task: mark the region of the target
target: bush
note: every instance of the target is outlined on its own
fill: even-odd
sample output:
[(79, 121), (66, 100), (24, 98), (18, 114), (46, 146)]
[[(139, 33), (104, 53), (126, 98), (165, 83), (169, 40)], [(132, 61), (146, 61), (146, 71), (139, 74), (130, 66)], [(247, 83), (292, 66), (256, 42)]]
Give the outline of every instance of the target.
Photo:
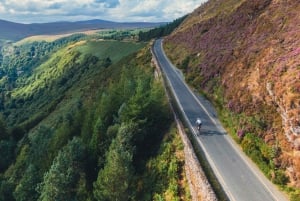
[(276, 171), (275, 172), (275, 177), (273, 181), (275, 184), (282, 185), (286, 185), (289, 181), (288, 177), (286, 176), (283, 170), (278, 170)]
[(293, 192), (290, 194), (290, 201), (300, 201), (300, 190), (297, 190)]
[(250, 133), (247, 133), (243, 139), (241, 143), (241, 145), (245, 153), (256, 163), (266, 176), (269, 176), (269, 173), (272, 167), (269, 161), (271, 161), (271, 158), (265, 158), (269, 156), (268, 154), (263, 155), (262, 149), (265, 150), (265, 146), (266, 146), (262, 140), (256, 136)]
[(8, 167), (14, 159), (14, 152), (15, 144), (12, 140), (6, 141), (8, 140), (1, 140), (0, 143), (0, 172), (1, 172), (7, 169)]

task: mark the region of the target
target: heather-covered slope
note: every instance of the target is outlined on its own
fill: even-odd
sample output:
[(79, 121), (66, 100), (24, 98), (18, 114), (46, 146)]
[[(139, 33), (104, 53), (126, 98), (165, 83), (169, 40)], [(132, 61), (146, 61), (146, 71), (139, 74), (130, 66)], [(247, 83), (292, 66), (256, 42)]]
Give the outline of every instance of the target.
[(300, 5), (298, 0), (288, 0), (284, 1), (274, 0), (211, 0), (194, 11), (175, 32), (165, 39), (165, 48), (173, 61), (185, 72), (187, 80), (196, 88), (205, 92), (216, 104), (222, 111), (224, 124), (235, 136), (245, 151), (275, 183), (282, 184), (288, 183), (300, 189), (300, 76)]

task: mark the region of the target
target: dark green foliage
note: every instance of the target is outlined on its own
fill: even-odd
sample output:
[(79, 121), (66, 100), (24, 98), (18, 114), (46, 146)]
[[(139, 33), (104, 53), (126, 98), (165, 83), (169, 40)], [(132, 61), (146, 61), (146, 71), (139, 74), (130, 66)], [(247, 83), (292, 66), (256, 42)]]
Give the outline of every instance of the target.
[(0, 173), (7, 169), (9, 165), (10, 165), (14, 158), (14, 155), (15, 141), (9, 137), (9, 136), (5, 122), (3, 117), (0, 113)]
[(14, 187), (14, 185), (10, 182), (4, 179), (0, 176), (0, 201), (14, 201), (13, 194), (12, 194)]
[[(272, 162), (273, 159), (276, 155), (273, 150), (269, 147), (258, 137), (252, 134), (248, 133), (249, 134), (246, 134), (241, 143), (241, 145), (246, 154), (256, 163), (266, 176), (267, 176), (276, 184), (281, 185), (285, 185), (289, 182), (288, 178), (282, 170), (280, 169), (275, 168)], [(271, 172), (274, 172), (274, 178), (271, 178)]]
[[(147, 48), (140, 53), (125, 57), (127, 53), (142, 48), (142, 44), (135, 44), (126, 48), (126, 44), (122, 42), (122, 51), (117, 55), (111, 55), (113, 49), (119, 46), (117, 42), (102, 42), (110, 51), (101, 51), (106, 54), (95, 54), (89, 49), (89, 45), (97, 49), (95, 43), (87, 42), (83, 48), (70, 46), (54, 53), (40, 65), (33, 67), (31, 72), (24, 77), (19, 76), (3, 99), (4, 103), (3, 112), (3, 121), (0, 120), (0, 128), (5, 133), (1, 137), (0, 149), (5, 155), (3, 162), (3, 177), (0, 182), (10, 185), (2, 186), (1, 191), (7, 200), (11, 199), (20, 201), (27, 200), (94, 200), (94, 195), (97, 199), (116, 200), (134, 200), (136, 196), (137, 175), (145, 170), (145, 164), (152, 157), (156, 156), (164, 133), (169, 126), (170, 120), (170, 113), (163, 89), (160, 83), (153, 79), (153, 69), (150, 65), (151, 61), (151, 55)], [(37, 55), (37, 47), (28, 49), (32, 54)], [(117, 190), (112, 190), (111, 185)]]
[(168, 35), (180, 25), (187, 16), (188, 15), (184, 16), (175, 20), (172, 22), (160, 27), (152, 29), (146, 32), (144, 32), (140, 31), (139, 36), (139, 40), (142, 41), (148, 41), (154, 38), (159, 38)]
[(182, 151), (183, 147), (181, 143), (179, 135), (178, 136), (174, 127), (164, 136), (164, 138), (158, 149), (156, 156), (147, 161), (147, 163), (141, 173), (141, 176), (137, 177), (139, 185), (136, 194), (136, 200), (142, 200), (146, 201), (155, 200), (190, 200), (189, 196), (179, 184), (178, 180), (182, 171), (183, 165), (183, 161), (174, 152)]
[(106, 67), (110, 66), (112, 63), (111, 59), (108, 57), (103, 61), (103, 66)]
[(36, 190), (37, 184), (41, 182), (40, 179), (41, 177), (38, 170), (34, 165), (30, 164), (24, 173), (24, 175), (17, 186), (16, 186), (15, 190), (13, 194), (16, 201), (20, 201), (37, 200), (38, 196), (38, 194)]
[(97, 200), (121, 200), (129, 200), (130, 196), (130, 192), (129, 189), (133, 175), (133, 167), (132, 163), (133, 151), (133, 145), (131, 139), (136, 131), (136, 125), (132, 124), (122, 125), (120, 128), (117, 137), (112, 142), (108, 152), (105, 165), (103, 169), (99, 171), (98, 179), (94, 184), (94, 195)]
[(273, 181), (275, 184), (281, 185), (285, 185), (289, 182), (289, 178), (288, 178), (283, 170), (278, 170), (276, 171), (275, 172), (275, 177)]
[(0, 140), (0, 173), (5, 170), (6, 170), (13, 160), (14, 158), (14, 154), (15, 142), (11, 140)]
[(264, 157), (261, 151), (262, 144), (263, 144), (262, 140), (252, 134), (247, 133), (241, 144), (243, 149), (248, 156), (250, 156), (251, 159), (258, 164), (265, 174), (268, 174), (269, 172), (270, 167), (269, 166), (269, 158)]
[(19, 141), (24, 135), (26, 131), (25, 130), (23, 126), (14, 126), (16, 127), (12, 127), (10, 131), (10, 134), (12, 138), (16, 141)]
[(28, 162), (32, 165), (33, 165), (42, 171), (48, 170), (47, 169), (50, 164), (47, 162), (49, 157), (49, 150), (50, 140), (53, 136), (54, 130), (44, 125), (43, 125), (36, 129), (37, 130), (31, 134), (29, 138), (30, 144), (30, 148)]
[(118, 29), (114, 29), (110, 30), (106, 30), (108, 31), (102, 30), (99, 32), (97, 33), (99, 34), (98, 37), (105, 40), (115, 40), (119, 41), (126, 40), (132, 40), (137, 39), (139, 31), (140, 30), (145, 30), (143, 29), (124, 29), (116, 30)]
[(74, 200), (76, 193), (76, 187), (80, 177), (80, 171), (83, 167), (85, 155), (85, 148), (82, 142), (79, 138), (73, 138), (73, 140), (68, 143), (58, 154), (58, 155), (54, 160), (49, 171), (45, 173), (43, 181), (38, 188), (39, 193), (40, 191), (40, 196), (38, 200), (42, 201), (55, 200)]
[(7, 139), (8, 137), (7, 127), (3, 117), (1, 113), (0, 114), (0, 140)]
[(187, 68), (188, 70), (190, 60), (191, 60), (190, 56), (187, 56), (182, 62), (181, 66), (179, 67), (182, 68), (186, 73)]

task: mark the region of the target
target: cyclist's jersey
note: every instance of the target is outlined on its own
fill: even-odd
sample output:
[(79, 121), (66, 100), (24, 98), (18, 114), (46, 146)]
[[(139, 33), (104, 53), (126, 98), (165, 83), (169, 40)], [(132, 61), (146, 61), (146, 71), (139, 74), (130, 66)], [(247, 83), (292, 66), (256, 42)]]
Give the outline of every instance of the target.
[(197, 125), (201, 125), (202, 123), (200, 119), (197, 119), (196, 123)]

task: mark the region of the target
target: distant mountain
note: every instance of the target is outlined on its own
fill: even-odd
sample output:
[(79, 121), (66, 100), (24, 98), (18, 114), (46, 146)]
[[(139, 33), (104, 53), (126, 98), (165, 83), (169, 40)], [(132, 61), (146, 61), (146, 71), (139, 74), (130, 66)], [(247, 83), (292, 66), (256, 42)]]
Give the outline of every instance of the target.
[(12, 40), (14, 41), (19, 40), (26, 37), (34, 35), (49, 34), (59, 34), (77, 31), (83, 31), (95, 29), (100, 29), (123, 28), (146, 28), (150, 27), (150, 28), (159, 26), (165, 24), (164, 22), (153, 23), (141, 22), (115, 22), (96, 19), (92, 20), (72, 22), (60, 22), (42, 23), (24, 24), (18, 23), (2, 20), (0, 20), (0, 25), (1, 29), (0, 34), (0, 39)]
[(172, 34), (165, 39), (164, 46), (168, 51), (168, 56), (184, 71), (187, 81), (198, 89), (203, 91), (218, 105), (221, 110), (226, 127), (232, 127), (233, 134), (238, 140), (245, 151), (275, 183), (286, 184), (289, 179), (290, 184), (300, 189), (300, 77), (300, 17), (299, 13), (300, 7), (299, 0), (278, 1), (268, 0), (210, 0), (197, 9), (190, 15), (185, 20)]

